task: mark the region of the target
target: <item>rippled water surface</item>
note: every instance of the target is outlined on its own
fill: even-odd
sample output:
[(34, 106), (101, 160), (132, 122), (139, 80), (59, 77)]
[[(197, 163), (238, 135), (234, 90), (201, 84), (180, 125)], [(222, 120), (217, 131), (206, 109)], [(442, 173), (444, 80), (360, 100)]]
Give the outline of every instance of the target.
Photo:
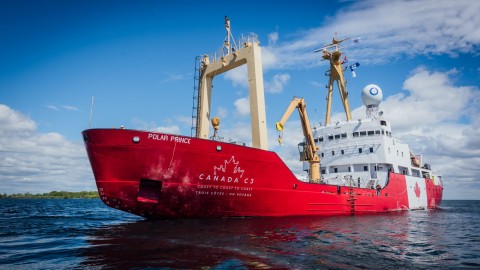
[(50, 269), (54, 268), (99, 269), (138, 269), (142, 268), (185, 269), (209, 268), (220, 269), (226, 268), (255, 269), (279, 268), (288, 269), (326, 269), (401, 268), (405, 269), (440, 268), (480, 268), (480, 201), (443, 201), (442, 209), (430, 211), (416, 211), (376, 215), (321, 218), (315, 217), (268, 218), (244, 218), (150, 221), (106, 207), (100, 200), (82, 199), (59, 200), (55, 199), (0, 199), (0, 269)]

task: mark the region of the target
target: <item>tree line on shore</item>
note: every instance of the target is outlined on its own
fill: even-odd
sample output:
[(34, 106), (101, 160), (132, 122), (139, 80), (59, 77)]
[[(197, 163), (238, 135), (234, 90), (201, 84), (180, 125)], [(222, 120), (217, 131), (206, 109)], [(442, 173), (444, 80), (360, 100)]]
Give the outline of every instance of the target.
[(82, 191), (78, 192), (58, 191), (52, 191), (50, 192), (41, 194), (23, 193), (8, 194), (4, 193), (5, 194), (0, 194), (0, 199), (15, 198), (15, 199), (30, 198), (42, 198), (49, 199), (53, 198), (60, 199), (87, 198), (90, 199), (99, 198), (98, 192), (96, 191)]

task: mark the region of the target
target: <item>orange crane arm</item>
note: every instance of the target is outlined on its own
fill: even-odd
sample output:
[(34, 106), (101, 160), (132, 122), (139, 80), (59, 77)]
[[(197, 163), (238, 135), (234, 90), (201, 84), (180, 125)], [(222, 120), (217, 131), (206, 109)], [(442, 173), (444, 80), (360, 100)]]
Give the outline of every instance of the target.
[(284, 125), (291, 115), (295, 109), (298, 109), (302, 126), (302, 130), (306, 141), (305, 149), (306, 159), (310, 162), (311, 166), (310, 172), (311, 180), (315, 181), (319, 180), (320, 176), (318, 165), (320, 160), (318, 154), (317, 155), (318, 148), (315, 143), (308, 116), (306, 109), (306, 105), (303, 98), (298, 98), (294, 97), (294, 98), (289, 105), (286, 110), (280, 121), (276, 123), (276, 129), (279, 131), (283, 131)]

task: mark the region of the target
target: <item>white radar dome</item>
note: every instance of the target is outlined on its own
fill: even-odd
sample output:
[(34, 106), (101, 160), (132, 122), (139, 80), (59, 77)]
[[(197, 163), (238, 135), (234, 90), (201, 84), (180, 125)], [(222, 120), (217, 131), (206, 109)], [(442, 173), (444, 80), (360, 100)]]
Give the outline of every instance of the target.
[(374, 84), (370, 84), (366, 86), (365, 86), (362, 92), (361, 96), (363, 104), (367, 107), (376, 106), (377, 106), (381, 103), (383, 96), (383, 95), (382, 91), (380, 87)]

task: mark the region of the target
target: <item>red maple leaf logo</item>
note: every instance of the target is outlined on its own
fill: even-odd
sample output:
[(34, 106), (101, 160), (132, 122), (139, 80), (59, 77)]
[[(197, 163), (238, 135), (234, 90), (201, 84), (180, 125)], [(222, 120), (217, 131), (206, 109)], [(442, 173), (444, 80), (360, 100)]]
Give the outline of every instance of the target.
[(418, 185), (418, 183), (417, 181), (414, 189), (414, 191), (417, 198), (421, 197), (420, 196), (420, 192), (421, 194), (420, 189)]

